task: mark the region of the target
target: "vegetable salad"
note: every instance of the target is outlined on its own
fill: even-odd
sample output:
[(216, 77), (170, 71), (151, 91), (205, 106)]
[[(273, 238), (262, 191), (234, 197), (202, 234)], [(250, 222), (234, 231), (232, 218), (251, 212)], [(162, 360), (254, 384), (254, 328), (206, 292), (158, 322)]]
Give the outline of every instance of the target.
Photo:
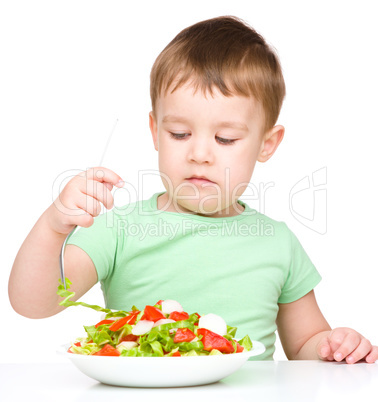
[(94, 325), (84, 326), (87, 336), (76, 339), (69, 348), (67, 352), (76, 354), (102, 356), (157, 357), (196, 356), (241, 353), (252, 349), (252, 343), (248, 335), (237, 342), (235, 338), (237, 328), (228, 326), (222, 318), (214, 314), (209, 314), (201, 316), (197, 313), (188, 314), (176, 300), (160, 300), (153, 305), (148, 305), (141, 309), (134, 306), (130, 311), (116, 311), (80, 302), (74, 302), (70, 300), (75, 293), (68, 290), (71, 282), (66, 278), (67, 290), (60, 283), (57, 294), (65, 298), (59, 305), (66, 306), (81, 305), (104, 313), (103, 319)]

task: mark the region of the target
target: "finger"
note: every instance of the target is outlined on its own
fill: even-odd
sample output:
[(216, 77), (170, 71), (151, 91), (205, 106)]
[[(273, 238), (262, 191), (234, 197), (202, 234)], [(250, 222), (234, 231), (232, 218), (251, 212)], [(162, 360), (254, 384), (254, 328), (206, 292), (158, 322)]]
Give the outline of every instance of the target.
[(323, 360), (327, 360), (329, 358), (327, 357), (332, 357), (332, 359), (333, 361), (333, 356), (332, 356), (331, 349), (328, 338), (326, 337), (325, 337), (321, 339), (317, 346), (317, 353), (319, 358)]
[(356, 349), (346, 357), (346, 362), (350, 364), (356, 363), (357, 362), (369, 354), (372, 349), (372, 346), (370, 342), (366, 338), (362, 338), (361, 342), (360, 343)]
[(77, 198), (76, 202), (76, 206), (78, 209), (83, 211), (89, 214), (93, 217), (94, 217), (98, 216), (101, 212), (101, 205), (99, 201), (89, 195), (81, 194), (81, 196)]
[(82, 210), (80, 215), (77, 216), (76, 215), (74, 224), (78, 226), (86, 228), (90, 227), (94, 223), (94, 219), (93, 216), (86, 212)]
[(370, 352), (366, 357), (365, 359), (367, 363), (376, 363), (374, 362), (378, 360), (378, 348), (377, 346), (373, 346), (371, 351)]
[(337, 328), (333, 330), (332, 330), (328, 336), (329, 343), (331, 348), (331, 352), (333, 356), (336, 351), (337, 351), (340, 346), (344, 341), (345, 338), (349, 332), (345, 331), (345, 329), (343, 328)]
[(106, 182), (118, 187), (123, 187), (124, 183), (124, 182), (121, 177), (111, 170), (103, 167), (98, 167), (89, 169), (85, 172), (83, 172), (82, 176), (86, 178), (88, 180), (95, 180), (101, 182)]
[(101, 183), (94, 180), (89, 180), (81, 183), (80, 188), (81, 193), (92, 197), (102, 203), (107, 209), (111, 209), (113, 206), (114, 200), (110, 190), (106, 184), (110, 185), (112, 188), (112, 185), (107, 183)]
[(361, 337), (357, 332), (349, 332), (351, 333), (347, 333), (339, 347), (337, 349), (334, 353), (334, 359), (337, 361), (341, 361), (347, 356), (355, 350), (360, 344), (362, 338)]
[(70, 228), (67, 233), (68, 233), (72, 230), (72, 226), (75, 225), (82, 227), (89, 227), (93, 224), (94, 220), (93, 216), (91, 215), (83, 209), (76, 206), (75, 208), (65, 208), (63, 213), (64, 217), (62, 220), (62, 225)]
[[(110, 183), (104, 182), (103, 184), (111, 191), (113, 189), (113, 185)], [(121, 184), (120, 182), (119, 184)]]

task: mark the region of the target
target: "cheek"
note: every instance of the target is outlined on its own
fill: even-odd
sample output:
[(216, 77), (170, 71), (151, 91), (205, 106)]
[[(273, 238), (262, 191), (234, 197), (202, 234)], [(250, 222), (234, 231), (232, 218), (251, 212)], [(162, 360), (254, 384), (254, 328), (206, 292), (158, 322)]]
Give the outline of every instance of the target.
[(254, 158), (254, 153), (252, 152), (250, 153), (238, 154), (238, 158), (233, 159), (233, 163), (226, 164), (223, 166), (229, 167), (228, 179), (224, 180), (224, 187), (228, 189), (228, 193), (233, 200), (238, 199), (242, 195), (249, 185), (252, 175), (256, 161)]
[(174, 149), (168, 144), (163, 141), (159, 142), (159, 155), (158, 153), (160, 171), (161, 170), (166, 173), (174, 174), (178, 166), (180, 166), (180, 161), (182, 161), (182, 157), (176, 149)]
[(222, 158), (222, 163), (224, 167), (225, 171), (228, 167), (230, 172), (229, 174), (231, 182), (249, 181), (253, 171), (256, 161), (256, 152), (251, 151), (247, 153), (245, 149), (243, 150), (239, 150), (232, 155), (224, 155)]

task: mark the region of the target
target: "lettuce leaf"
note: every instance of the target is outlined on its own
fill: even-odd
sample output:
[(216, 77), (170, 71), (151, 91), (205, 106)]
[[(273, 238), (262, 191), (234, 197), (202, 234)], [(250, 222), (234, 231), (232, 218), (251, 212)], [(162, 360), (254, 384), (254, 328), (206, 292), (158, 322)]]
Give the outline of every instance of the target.
[(181, 355), (182, 356), (199, 356), (199, 354), (194, 350), (190, 350), (190, 351), (186, 353), (181, 353), (180, 351)]
[(159, 331), (159, 332), (150, 330), (151, 331), (142, 337), (140, 339), (140, 345), (144, 342), (150, 343), (156, 341), (160, 343), (165, 353), (170, 353), (173, 349), (177, 347), (173, 340), (172, 335), (171, 337), (168, 330)]
[(121, 353), (120, 357), (121, 356), (132, 357), (158, 357), (159, 355), (155, 353), (144, 352), (142, 351), (138, 348), (132, 348), (134, 349), (128, 350), (124, 349)]
[(112, 333), (112, 338), (115, 345), (117, 345), (123, 337), (132, 333), (132, 326), (128, 324), (126, 324), (117, 331)]
[(244, 347), (244, 349), (248, 351), (252, 349), (253, 344), (248, 335), (247, 335), (239, 341), (240, 346)]
[(130, 313), (125, 311), (119, 310), (115, 311), (111, 311), (110, 313), (107, 313), (104, 319), (108, 319), (116, 317), (116, 318), (120, 318), (124, 317), (128, 315), (130, 315)]
[(143, 352), (155, 354), (158, 356), (162, 357), (165, 355), (164, 354), (161, 343), (159, 341), (155, 341), (151, 342), (146, 341), (142, 343), (141, 343), (139, 348), (141, 352)]
[(220, 351), (216, 349), (212, 349), (210, 353), (209, 354), (210, 356), (217, 355), (222, 355), (222, 351), (221, 353)]
[(235, 338), (237, 329), (237, 327), (232, 327), (227, 325), (227, 335), (229, 335), (233, 338)]
[(95, 305), (90, 305), (86, 303), (82, 302), (75, 302), (70, 300), (75, 294), (75, 292), (69, 291), (70, 285), (73, 283), (68, 279), (66, 277), (66, 281), (67, 291), (64, 287), (60, 278), (59, 280), (60, 286), (59, 284), (57, 294), (60, 296), (66, 298), (61, 302), (58, 304), (65, 307), (76, 306), (81, 306), (93, 309), (94, 310), (103, 312), (108, 313), (112, 313), (112, 310), (108, 309)]
[(198, 317), (195, 313), (190, 315), (188, 319), (186, 320), (177, 321), (173, 323), (163, 324), (152, 328), (151, 332), (155, 331), (156, 332), (166, 331), (171, 329), (180, 328), (188, 328), (192, 331), (194, 332), (194, 324), (197, 320), (198, 322)]
[(71, 349), (72, 353), (77, 354), (90, 355), (95, 353), (102, 349), (101, 348), (101, 347), (94, 343), (87, 343), (89, 344), (85, 344), (82, 346), (76, 346), (73, 344), (70, 349)]
[(176, 347), (178, 346), (180, 352), (188, 352), (192, 350), (199, 352), (203, 351), (203, 343), (200, 341), (194, 341), (190, 342), (185, 342), (175, 343)]

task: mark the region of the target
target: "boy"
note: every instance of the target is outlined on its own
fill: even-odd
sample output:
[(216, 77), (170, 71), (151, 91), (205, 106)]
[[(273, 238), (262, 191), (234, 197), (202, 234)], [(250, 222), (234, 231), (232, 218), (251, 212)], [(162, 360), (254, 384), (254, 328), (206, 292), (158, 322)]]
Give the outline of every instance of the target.
[[(331, 329), (317, 305), (313, 290), (320, 280), (319, 275), (297, 239), (284, 223), (275, 221), (253, 210), (239, 199), (250, 181), (256, 161), (265, 162), (273, 155), (283, 138), (284, 128), (276, 123), (285, 94), (285, 86), (278, 58), (262, 37), (241, 21), (232, 17), (222, 17), (198, 23), (182, 31), (158, 56), (151, 73), (151, 101), (150, 126), (155, 148), (159, 153), (159, 168), (166, 191), (154, 195), (148, 200), (138, 202), (100, 216), (100, 202), (108, 209), (113, 207), (112, 187), (122, 187), (122, 178), (106, 168), (93, 168), (71, 180), (54, 203), (45, 211), (28, 236), (17, 255), (9, 280), (9, 295), (13, 308), (22, 315), (33, 318), (52, 316), (62, 310), (56, 292), (59, 275), (58, 257), (65, 238), (75, 225), (85, 227), (68, 241), (65, 256), (66, 276), (71, 280), (78, 299), (100, 280), (107, 308), (128, 309), (134, 304), (150, 304), (162, 298), (178, 300), (191, 311), (212, 312), (219, 314), (229, 323), (238, 327), (238, 336), (249, 335), (265, 344), (266, 352), (258, 359), (273, 359), (276, 328), (288, 359), (314, 359), (376, 362), (378, 355), (378, 348), (357, 332), (348, 328)], [(28, 292), (28, 285), (39, 291)]]

